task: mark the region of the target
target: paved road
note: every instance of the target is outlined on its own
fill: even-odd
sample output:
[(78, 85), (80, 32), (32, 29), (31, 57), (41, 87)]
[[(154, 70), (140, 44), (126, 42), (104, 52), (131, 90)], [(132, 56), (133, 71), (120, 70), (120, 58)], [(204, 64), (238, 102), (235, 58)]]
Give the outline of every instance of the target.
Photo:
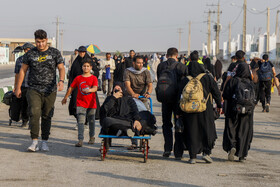
[[(220, 119), (216, 121), (218, 139), (212, 154), (214, 163), (210, 164), (206, 164), (200, 159), (196, 165), (187, 164), (188, 156), (186, 152), (182, 161), (175, 161), (173, 154), (169, 159), (162, 158), (163, 142), (163, 138), (161, 128), (156, 136), (154, 136), (150, 142), (150, 153), (148, 162), (144, 164), (140, 153), (136, 152), (128, 153), (111, 153), (104, 162), (100, 161), (100, 155), (99, 150), (101, 139), (97, 138), (95, 146), (85, 144), (82, 148), (73, 147), (77, 140), (77, 131), (71, 129), (75, 126), (75, 121), (73, 117), (68, 116), (67, 106), (61, 106), (60, 102), (65, 92), (60, 92), (57, 97), (55, 113), (49, 142), (50, 152), (27, 153), (26, 148), (30, 145), (29, 131), (19, 127), (20, 123), (15, 123), (11, 126), (8, 126), (8, 107), (0, 103), (0, 186), (234, 186), (279, 186), (280, 182), (280, 119), (279, 115), (280, 109), (279, 105), (280, 98), (274, 93), (270, 113), (262, 113), (259, 105), (256, 109), (255, 114), (254, 137), (251, 149), (248, 157), (246, 163), (232, 162), (227, 161), (227, 155), (222, 149), (222, 137), (224, 125), (224, 119)], [(161, 127), (161, 121), (160, 104), (155, 101), (155, 95), (153, 95), (154, 103), (154, 109), (157, 119), (159, 127)], [(129, 140), (113, 141), (120, 145), (129, 145)], [(97, 123), (96, 136), (100, 130), (98, 121)], [(85, 135), (85, 142), (89, 140)]]
[(9, 78), (14, 76), (14, 69), (15, 65), (14, 64), (10, 65), (2, 65), (4, 64), (0, 65), (0, 79)]

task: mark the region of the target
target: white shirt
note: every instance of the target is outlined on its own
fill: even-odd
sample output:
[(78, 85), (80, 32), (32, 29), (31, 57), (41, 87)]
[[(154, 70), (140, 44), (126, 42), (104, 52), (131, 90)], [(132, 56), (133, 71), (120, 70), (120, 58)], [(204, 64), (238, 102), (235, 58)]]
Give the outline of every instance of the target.
[(106, 73), (106, 68), (105, 67), (106, 65), (110, 65), (110, 73), (114, 73), (115, 67), (115, 62), (112, 58), (109, 60), (106, 59), (102, 60), (101, 59), (100, 66), (102, 73)]

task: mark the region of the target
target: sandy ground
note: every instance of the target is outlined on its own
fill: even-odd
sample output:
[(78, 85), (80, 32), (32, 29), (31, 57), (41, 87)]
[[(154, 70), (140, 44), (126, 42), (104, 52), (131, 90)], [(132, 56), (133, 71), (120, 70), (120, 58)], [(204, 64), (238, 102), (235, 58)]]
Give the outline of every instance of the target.
[[(280, 186), (280, 118), (279, 114), (280, 110), (280, 98), (275, 93), (273, 96), (270, 113), (262, 113), (259, 105), (255, 110), (254, 137), (249, 155), (245, 163), (233, 162), (227, 161), (227, 155), (222, 149), (222, 138), (224, 126), (224, 119), (222, 118), (216, 121), (218, 138), (212, 156), (214, 163), (208, 164), (201, 160), (201, 156), (198, 157), (198, 163), (193, 165), (187, 164), (188, 154), (186, 151), (182, 161), (176, 161), (173, 155), (167, 159), (162, 158), (163, 146), (163, 139), (161, 127), (161, 104), (157, 102), (153, 93), (154, 112), (157, 118), (159, 129), (159, 133), (151, 138), (149, 159), (147, 163), (143, 163), (143, 158), (141, 152), (117, 153), (111, 153), (107, 156), (105, 161), (100, 161), (100, 153), (99, 151), (101, 139), (97, 137), (95, 145), (88, 145), (88, 131), (85, 131), (85, 142), (84, 147), (80, 148), (73, 147), (77, 140), (77, 131), (72, 129), (75, 125), (75, 121), (73, 117), (68, 115), (67, 107), (60, 104), (65, 92), (59, 92), (56, 102), (56, 106), (49, 143), (50, 151), (46, 153), (42, 152), (30, 153), (25, 151), (31, 142), (27, 128), (18, 127), (22, 124), (13, 122), (12, 126), (8, 126), (8, 106), (0, 103), (0, 186), (234, 186)], [(130, 140), (114, 140), (115, 144), (127, 146), (130, 144)], [(99, 122), (97, 122), (96, 129), (96, 137), (100, 130)]]

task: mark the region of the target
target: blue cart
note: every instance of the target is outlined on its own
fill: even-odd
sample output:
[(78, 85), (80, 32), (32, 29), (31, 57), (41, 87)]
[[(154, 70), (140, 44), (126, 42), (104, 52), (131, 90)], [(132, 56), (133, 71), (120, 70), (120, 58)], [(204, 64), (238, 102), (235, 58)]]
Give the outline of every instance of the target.
[[(125, 136), (104, 135), (100, 134), (98, 137), (103, 139), (101, 142), (100, 152), (101, 154), (101, 161), (104, 161), (106, 156), (109, 152), (116, 152), (118, 151), (109, 149), (109, 143), (110, 139), (135, 139), (140, 140), (140, 146), (138, 147), (140, 152), (142, 152), (144, 160), (144, 163), (146, 163), (148, 158), (149, 148), (149, 141), (151, 138), (151, 136), (150, 135), (138, 136), (131, 137)], [(150, 102), (150, 105), (151, 113), (153, 113), (152, 104), (152, 100), (153, 99), (149, 98)], [(141, 98), (145, 98), (142, 96), (138, 97)], [(128, 152), (126, 151), (121, 151), (124, 152)]]

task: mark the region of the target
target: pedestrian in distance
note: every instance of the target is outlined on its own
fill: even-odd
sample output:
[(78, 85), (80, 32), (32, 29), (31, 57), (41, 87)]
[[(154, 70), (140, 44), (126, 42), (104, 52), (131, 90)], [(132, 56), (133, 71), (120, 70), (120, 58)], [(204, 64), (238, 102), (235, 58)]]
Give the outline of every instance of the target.
[[(172, 130), (173, 126), (172, 119), (172, 115), (175, 116), (177, 107), (178, 100), (177, 96), (179, 87), (178, 86), (183, 78), (188, 75), (187, 67), (181, 63), (179, 63), (177, 58), (178, 56), (178, 50), (175, 48), (169, 48), (167, 51), (167, 60), (159, 64), (157, 68), (157, 76), (158, 80), (157, 84), (156, 91), (157, 100), (162, 103), (162, 121), (163, 125), (162, 125), (164, 140), (164, 148), (163, 157), (169, 157), (173, 149), (173, 132)], [(183, 149), (182, 143), (181, 134), (175, 132), (175, 136), (174, 153), (175, 157), (179, 159), (182, 157)]]
[(91, 74), (92, 66), (92, 65), (91, 61), (84, 61), (82, 65), (83, 73), (83, 74), (76, 77), (71, 84), (65, 96), (62, 101), (62, 105), (67, 103), (67, 99), (75, 88), (77, 88), (78, 92), (76, 100), (77, 111), (78, 129), (78, 143), (74, 145), (77, 147), (82, 147), (84, 138), (84, 126), (87, 117), (87, 119), (89, 123), (89, 144), (94, 144), (95, 140), (94, 133), (95, 135), (95, 111), (97, 107), (96, 100), (96, 94), (98, 86), (98, 82), (97, 77)]
[(133, 66), (133, 60), (136, 55), (135, 51), (134, 50), (130, 50), (129, 55), (129, 57), (126, 57), (124, 61), (125, 67), (125, 69)]
[(271, 95), (272, 79), (274, 79), (275, 81), (276, 75), (276, 74), (274, 66), (269, 60), (269, 56), (266, 54), (264, 54), (262, 58), (263, 58), (263, 60), (258, 62), (259, 70), (258, 69), (259, 87), (259, 93), (260, 101), (262, 104), (262, 108), (263, 108), (262, 112), (269, 112), (269, 108), (271, 100)]
[(175, 118), (181, 118), (184, 125), (182, 138), (185, 146), (189, 153), (190, 158), (189, 163), (194, 165), (196, 162), (197, 154), (203, 153), (203, 158), (208, 164), (213, 162), (210, 156), (211, 155), (211, 151), (214, 147), (217, 137), (214, 119), (213, 102), (213, 97), (217, 105), (217, 110), (219, 114), (221, 111), (221, 95), (216, 82), (211, 74), (205, 70), (204, 66), (201, 65), (198, 61), (199, 57), (197, 52), (195, 51), (190, 54), (190, 61), (188, 65), (188, 76), (183, 79), (180, 84), (179, 88), (178, 97), (180, 101), (178, 105), (178, 111)]
[[(114, 71), (116, 66), (115, 67), (115, 62), (111, 57), (111, 53), (106, 53), (106, 58), (105, 60), (101, 60), (100, 67), (100, 68), (102, 71), (102, 90), (105, 98), (105, 93), (108, 96), (110, 96), (113, 88), (114, 75)], [(106, 88), (106, 82), (108, 82), (108, 87), (106, 91)]]
[[(18, 79), (18, 83), (15, 90), (15, 95), (19, 98), (22, 96), (21, 85), (28, 69), (29, 70), (28, 81), (27, 102), (28, 100), (31, 132), (32, 144), (28, 147), (28, 151), (34, 152), (39, 150), (38, 142), (40, 118), (41, 118), (41, 135), (42, 139), (41, 150), (44, 151), (49, 151), (49, 146), (48, 148), (47, 142), (49, 138), (51, 126), (51, 120), (53, 116), (54, 110), (54, 103), (56, 99), (57, 91), (62, 91), (64, 82), (65, 74), (64, 62), (60, 52), (56, 49), (48, 46), (47, 33), (43, 30), (37, 30), (34, 34), (36, 47), (32, 49), (24, 55), (23, 62), (22, 66), (20, 70)], [(57, 85), (56, 71), (56, 67), (59, 72), (59, 81)]]
[(223, 148), (228, 154), (228, 161), (234, 161), (234, 156), (239, 157), (239, 162), (244, 162), (248, 154), (253, 137), (253, 118), (255, 103), (254, 86), (249, 66), (245, 61), (245, 52), (241, 51), (236, 51), (237, 62), (238, 66), (233, 73), (234, 75), (225, 86), (224, 90), (223, 95), (224, 100), (227, 101), (227, 105), (225, 113), (225, 125), (223, 137)]

